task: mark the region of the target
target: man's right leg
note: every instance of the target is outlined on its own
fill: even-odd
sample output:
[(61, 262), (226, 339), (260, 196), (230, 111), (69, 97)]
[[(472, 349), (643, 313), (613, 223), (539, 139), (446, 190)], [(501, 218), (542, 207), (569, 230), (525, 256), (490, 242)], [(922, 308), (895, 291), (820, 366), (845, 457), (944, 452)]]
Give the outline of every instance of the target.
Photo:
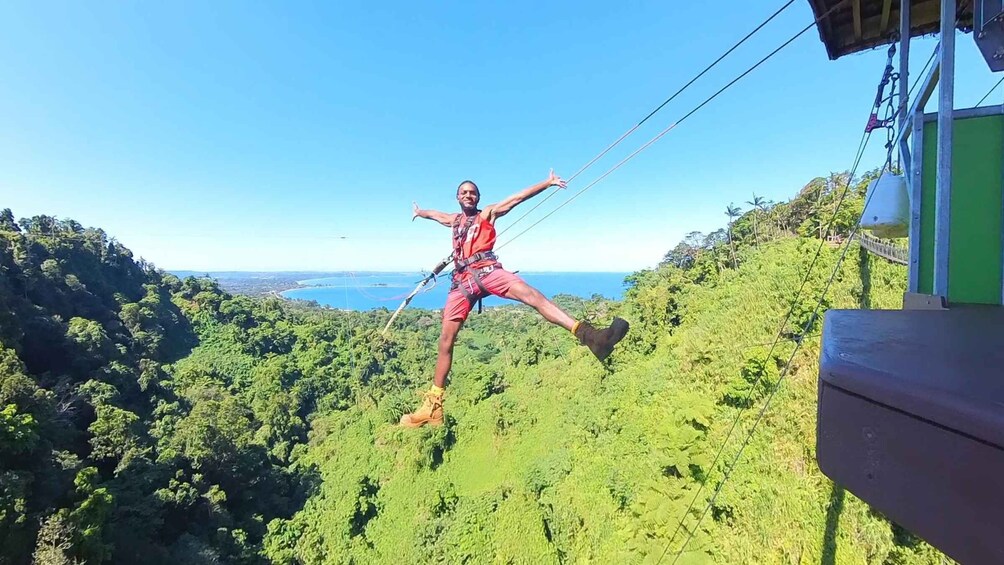
[(434, 374), (433, 384), (440, 389), (445, 388), (446, 379), (452, 364), (452, 359), (455, 342), (458, 334), (465, 320), (443, 320), (441, 335), (439, 339), (437, 361)]
[(441, 425), (443, 421), (443, 395), (446, 379), (451, 368), (454, 345), (458, 334), (470, 310), (470, 305), (460, 291), (454, 291), (449, 294), (446, 306), (444, 308), (441, 334), (439, 339), (437, 360), (431, 389), (424, 394), (423, 404), (415, 412), (401, 416), (400, 425), (408, 427), (419, 427), (426, 424), (435, 425)]

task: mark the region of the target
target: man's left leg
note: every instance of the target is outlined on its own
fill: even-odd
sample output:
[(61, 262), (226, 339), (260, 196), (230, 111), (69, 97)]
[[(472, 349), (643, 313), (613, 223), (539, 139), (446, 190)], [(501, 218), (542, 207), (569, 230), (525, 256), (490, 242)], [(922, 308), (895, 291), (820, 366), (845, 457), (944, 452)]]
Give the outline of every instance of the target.
[(567, 330), (572, 331), (577, 322), (559, 307), (548, 299), (536, 289), (521, 279), (511, 283), (503, 297), (517, 300), (534, 308), (548, 321)]
[(485, 278), (484, 283), (488, 290), (505, 298), (515, 299), (536, 309), (545, 319), (570, 331), (602, 362), (611, 354), (614, 347), (627, 333), (629, 325), (625, 320), (615, 317), (611, 325), (603, 329), (596, 329), (587, 321), (576, 321), (570, 316), (536, 289), (528, 284), (516, 275), (497, 268)]

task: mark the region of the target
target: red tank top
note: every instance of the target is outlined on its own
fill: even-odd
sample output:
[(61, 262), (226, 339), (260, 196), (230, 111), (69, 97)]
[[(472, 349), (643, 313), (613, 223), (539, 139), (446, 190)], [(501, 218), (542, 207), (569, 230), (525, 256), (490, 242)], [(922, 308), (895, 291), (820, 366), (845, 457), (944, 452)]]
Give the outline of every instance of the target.
[[(460, 251), (459, 256), (454, 260), (463, 260), (477, 253), (489, 251), (493, 249), (496, 239), (496, 229), (479, 211), (464, 234), (463, 230), (470, 218), (460, 213), (454, 221), (453, 240), (454, 249)], [(468, 268), (479, 268), (495, 263), (491, 258), (468, 265)]]

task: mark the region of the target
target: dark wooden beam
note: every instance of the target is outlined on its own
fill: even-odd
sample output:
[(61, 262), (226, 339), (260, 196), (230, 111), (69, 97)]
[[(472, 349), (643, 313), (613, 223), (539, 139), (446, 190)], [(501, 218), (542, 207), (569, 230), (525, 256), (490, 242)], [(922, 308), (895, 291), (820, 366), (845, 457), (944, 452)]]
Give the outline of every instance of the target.
[[(853, 53), (888, 44), (893, 29), (898, 29), (898, 11), (903, 2), (911, 1), (911, 35), (915, 37), (939, 33), (940, 0), (845, 0), (807, 0), (815, 15), (820, 16), (832, 8), (837, 8), (817, 24), (820, 37), (831, 60)], [(972, 23), (972, 2), (977, 0), (955, 0), (966, 5), (960, 25), (964, 27)]]
[(853, 0), (852, 6), (853, 16), (854, 38), (859, 41), (862, 37), (861, 14), (861, 0)]

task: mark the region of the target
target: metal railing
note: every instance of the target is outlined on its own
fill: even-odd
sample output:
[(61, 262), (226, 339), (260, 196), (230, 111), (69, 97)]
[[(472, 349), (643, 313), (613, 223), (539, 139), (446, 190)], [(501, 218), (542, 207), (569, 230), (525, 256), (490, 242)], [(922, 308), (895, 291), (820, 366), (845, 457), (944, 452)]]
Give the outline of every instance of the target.
[(884, 258), (892, 262), (904, 265), (909, 265), (909, 249), (890, 241), (877, 238), (863, 231), (858, 230), (856, 236), (860, 245), (869, 252)]

